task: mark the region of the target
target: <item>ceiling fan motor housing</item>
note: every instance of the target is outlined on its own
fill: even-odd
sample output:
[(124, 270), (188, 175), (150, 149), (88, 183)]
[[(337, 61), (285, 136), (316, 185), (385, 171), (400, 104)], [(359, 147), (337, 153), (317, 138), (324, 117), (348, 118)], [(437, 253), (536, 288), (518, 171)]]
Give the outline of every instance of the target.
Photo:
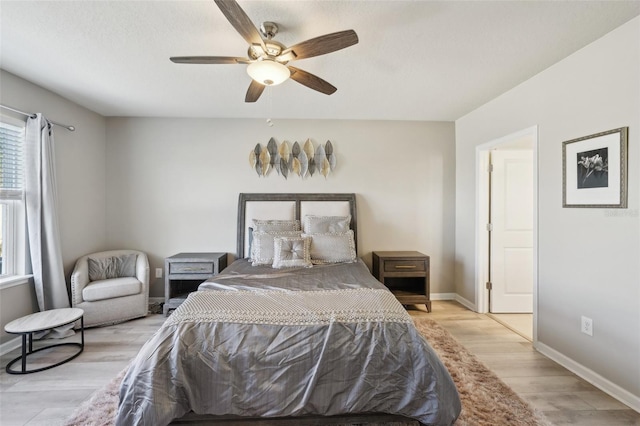
[(272, 40), (265, 41), (266, 52), (260, 44), (251, 45), (248, 50), (248, 55), (251, 59), (256, 60), (265, 56), (276, 57), (283, 51), (285, 47), (281, 44)]
[(276, 23), (268, 21), (262, 23), (260, 27), (260, 31), (263, 36), (269, 40), (271, 40), (278, 32), (278, 27)]

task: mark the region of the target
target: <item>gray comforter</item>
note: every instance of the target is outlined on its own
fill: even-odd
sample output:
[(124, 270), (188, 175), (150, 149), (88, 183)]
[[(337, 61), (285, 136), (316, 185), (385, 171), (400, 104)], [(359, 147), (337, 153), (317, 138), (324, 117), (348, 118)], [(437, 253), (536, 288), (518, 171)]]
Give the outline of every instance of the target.
[(238, 260), (220, 275), (203, 284), (177, 309), (141, 350), (124, 378), (120, 391), (120, 402), (116, 425), (165, 425), (191, 411), (200, 414), (270, 417), (380, 412), (406, 416), (430, 425), (451, 425), (460, 413), (460, 399), (451, 378), (433, 350), (415, 328), (410, 317), (389, 291), (372, 277), (363, 263), (331, 265), (302, 269), (275, 270), (268, 267), (253, 267), (245, 260)]

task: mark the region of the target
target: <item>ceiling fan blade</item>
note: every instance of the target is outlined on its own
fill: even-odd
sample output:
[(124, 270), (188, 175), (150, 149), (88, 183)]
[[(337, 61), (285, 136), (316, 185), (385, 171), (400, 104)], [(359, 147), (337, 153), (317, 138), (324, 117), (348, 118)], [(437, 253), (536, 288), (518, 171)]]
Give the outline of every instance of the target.
[(330, 53), (353, 45), (358, 43), (358, 37), (354, 30), (347, 30), (324, 35), (297, 44), (283, 51), (281, 55), (286, 55), (293, 51), (296, 59), (303, 59)]
[(245, 102), (251, 103), (256, 102), (263, 92), (265, 88), (265, 86), (251, 79), (251, 83), (247, 91), (245, 98)]
[(240, 35), (251, 45), (257, 44), (262, 46), (265, 51), (266, 49), (263, 40), (258, 30), (244, 11), (235, 0), (215, 0), (215, 2), (223, 14)]
[(288, 66), (291, 72), (291, 78), (297, 82), (312, 89), (328, 95), (332, 94), (338, 89), (326, 81), (310, 73), (300, 69), (290, 66)]
[(251, 62), (248, 58), (232, 57), (208, 56), (187, 56), (183, 57), (170, 57), (170, 60), (175, 63), (196, 64), (246, 64)]

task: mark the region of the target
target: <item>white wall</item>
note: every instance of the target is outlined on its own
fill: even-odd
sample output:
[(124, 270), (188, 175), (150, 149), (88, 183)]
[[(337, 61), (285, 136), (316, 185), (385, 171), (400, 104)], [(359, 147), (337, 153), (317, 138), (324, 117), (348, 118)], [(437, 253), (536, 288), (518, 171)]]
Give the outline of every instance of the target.
[[(639, 181), (640, 151), (640, 18), (636, 18), (607, 35), (456, 122), (456, 292), (466, 299), (474, 300), (475, 237), (474, 223), (475, 197), (475, 146), (535, 125), (539, 125), (539, 228), (538, 339), (542, 345), (565, 357), (612, 388), (621, 392), (640, 408), (640, 246)], [(628, 210), (562, 208), (562, 141), (624, 126), (629, 126), (629, 187)], [(594, 320), (594, 336), (590, 337), (580, 333), (581, 314)]]
[[(455, 145), (453, 123), (313, 120), (275, 120), (275, 127), (268, 127), (264, 120), (109, 118), (107, 122), (107, 200), (108, 246), (134, 248), (149, 252), (151, 268), (163, 267), (164, 258), (182, 251), (219, 251), (236, 253), (236, 219), (238, 194), (242, 192), (353, 192), (357, 194), (358, 210), (359, 254), (369, 263), (372, 250), (417, 250), (431, 256), (432, 293), (453, 293), (453, 234)], [(274, 174), (262, 179), (249, 167), (248, 154), (258, 142), (265, 146), (272, 135), (278, 141), (303, 142), (309, 137), (317, 144), (332, 140), (337, 156), (337, 169), (326, 178), (317, 175), (303, 180), (296, 176), (287, 180)], [(151, 296), (164, 295), (163, 280), (152, 280)]]
[[(0, 69), (0, 103), (28, 112), (41, 112), (48, 118), (55, 121), (76, 126), (76, 132), (71, 132), (59, 127), (54, 127), (56, 165), (57, 171), (59, 219), (63, 260), (67, 278), (69, 277), (76, 259), (82, 255), (103, 247), (106, 243), (106, 188), (105, 133), (106, 123), (103, 117), (38, 86)], [(5, 290), (0, 290), (3, 301), (3, 308), (8, 300), (12, 301), (11, 309), (3, 309), (0, 319), (3, 331), (5, 323), (20, 316), (33, 312), (33, 301), (29, 295), (34, 296), (34, 292), (12, 288)], [(15, 114), (15, 118), (25, 118)], [(3, 109), (3, 113), (12, 114)]]

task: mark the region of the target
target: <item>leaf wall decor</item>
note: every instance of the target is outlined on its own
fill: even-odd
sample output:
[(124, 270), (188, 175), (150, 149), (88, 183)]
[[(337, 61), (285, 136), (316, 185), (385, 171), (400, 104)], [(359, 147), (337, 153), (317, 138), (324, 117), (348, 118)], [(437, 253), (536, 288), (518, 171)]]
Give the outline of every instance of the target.
[(322, 167), (322, 163), (323, 159), (326, 159), (326, 154), (323, 145), (319, 145), (316, 149), (315, 156), (316, 161), (316, 165), (320, 168)]
[(335, 154), (332, 154), (327, 156), (328, 157), (327, 159), (329, 163), (331, 172), (332, 171), (334, 171), (336, 164), (336, 158)]
[(270, 162), (270, 155), (268, 149), (263, 149), (260, 155), (260, 161), (262, 170), (262, 174), (263, 176), (267, 176), (270, 170), (271, 165)]
[(278, 158), (278, 147), (277, 143), (274, 138), (270, 138), (270, 139), (267, 145), (267, 149), (269, 153), (270, 157), (270, 164), (272, 168), (275, 166), (276, 161)]
[(290, 155), (290, 149), (288, 141), (287, 142), (286, 140), (281, 143), (278, 151), (281, 159), (288, 163)]
[(285, 159), (281, 157), (280, 160), (280, 171), (282, 175), (285, 179), (287, 179), (289, 170), (289, 167), (288, 163)]
[(292, 157), (292, 173), (293, 173), (299, 176), (301, 175), (301, 167), (300, 162), (298, 158), (294, 157), (293, 159)]
[(303, 179), (308, 176), (312, 176), (317, 172), (326, 178), (336, 167), (336, 157), (333, 144), (328, 140), (324, 145), (320, 144), (315, 148), (311, 139), (307, 139), (303, 144), (296, 141), (292, 144), (285, 140), (279, 144), (272, 136), (264, 147), (259, 143), (249, 152), (249, 164), (259, 176), (268, 176), (273, 169), (287, 180), (290, 175), (296, 175)]
[(312, 141), (308, 138), (303, 146), (303, 150), (307, 157), (307, 172), (311, 177), (315, 173), (316, 167), (314, 158), (315, 150)]
[(299, 157), (301, 153), (303, 153), (298, 142), (295, 141), (291, 149), (291, 165), (290, 169), (292, 173), (296, 175), (301, 176), (301, 165)]
[(260, 176), (262, 175), (262, 167), (260, 161), (260, 155), (262, 151), (261, 145), (260, 144), (256, 144), (253, 151), (255, 156), (256, 161), (255, 162), (254, 168), (259, 177)]
[(314, 157), (314, 149), (313, 144), (310, 139), (307, 139), (307, 140), (304, 145), (303, 148), (304, 151), (307, 156), (308, 160), (313, 159)]
[(336, 165), (336, 156), (335, 156), (332, 143), (328, 140), (325, 145), (325, 151), (326, 157), (329, 163), (330, 168), (330, 172), (334, 170)]
[(308, 172), (312, 177), (316, 170), (315, 158), (312, 157), (308, 162)]
[(330, 141), (328, 140), (325, 145), (325, 152), (327, 156), (327, 158), (331, 155), (333, 154), (333, 147)]
[(281, 159), (279, 155), (278, 153), (275, 158), (276, 159), (271, 158), (274, 162), (273, 168), (275, 169), (278, 175), (281, 175)]
[(330, 166), (329, 162), (326, 157), (323, 159), (320, 171), (322, 175), (326, 178), (330, 171)]
[(292, 147), (291, 152), (294, 158), (298, 158), (299, 155), (301, 151), (299, 144), (297, 141), (295, 141)]
[(300, 177), (303, 178), (305, 177), (308, 171), (308, 161), (307, 156), (304, 150), (302, 151), (301, 151), (298, 157), (298, 159), (300, 163)]

